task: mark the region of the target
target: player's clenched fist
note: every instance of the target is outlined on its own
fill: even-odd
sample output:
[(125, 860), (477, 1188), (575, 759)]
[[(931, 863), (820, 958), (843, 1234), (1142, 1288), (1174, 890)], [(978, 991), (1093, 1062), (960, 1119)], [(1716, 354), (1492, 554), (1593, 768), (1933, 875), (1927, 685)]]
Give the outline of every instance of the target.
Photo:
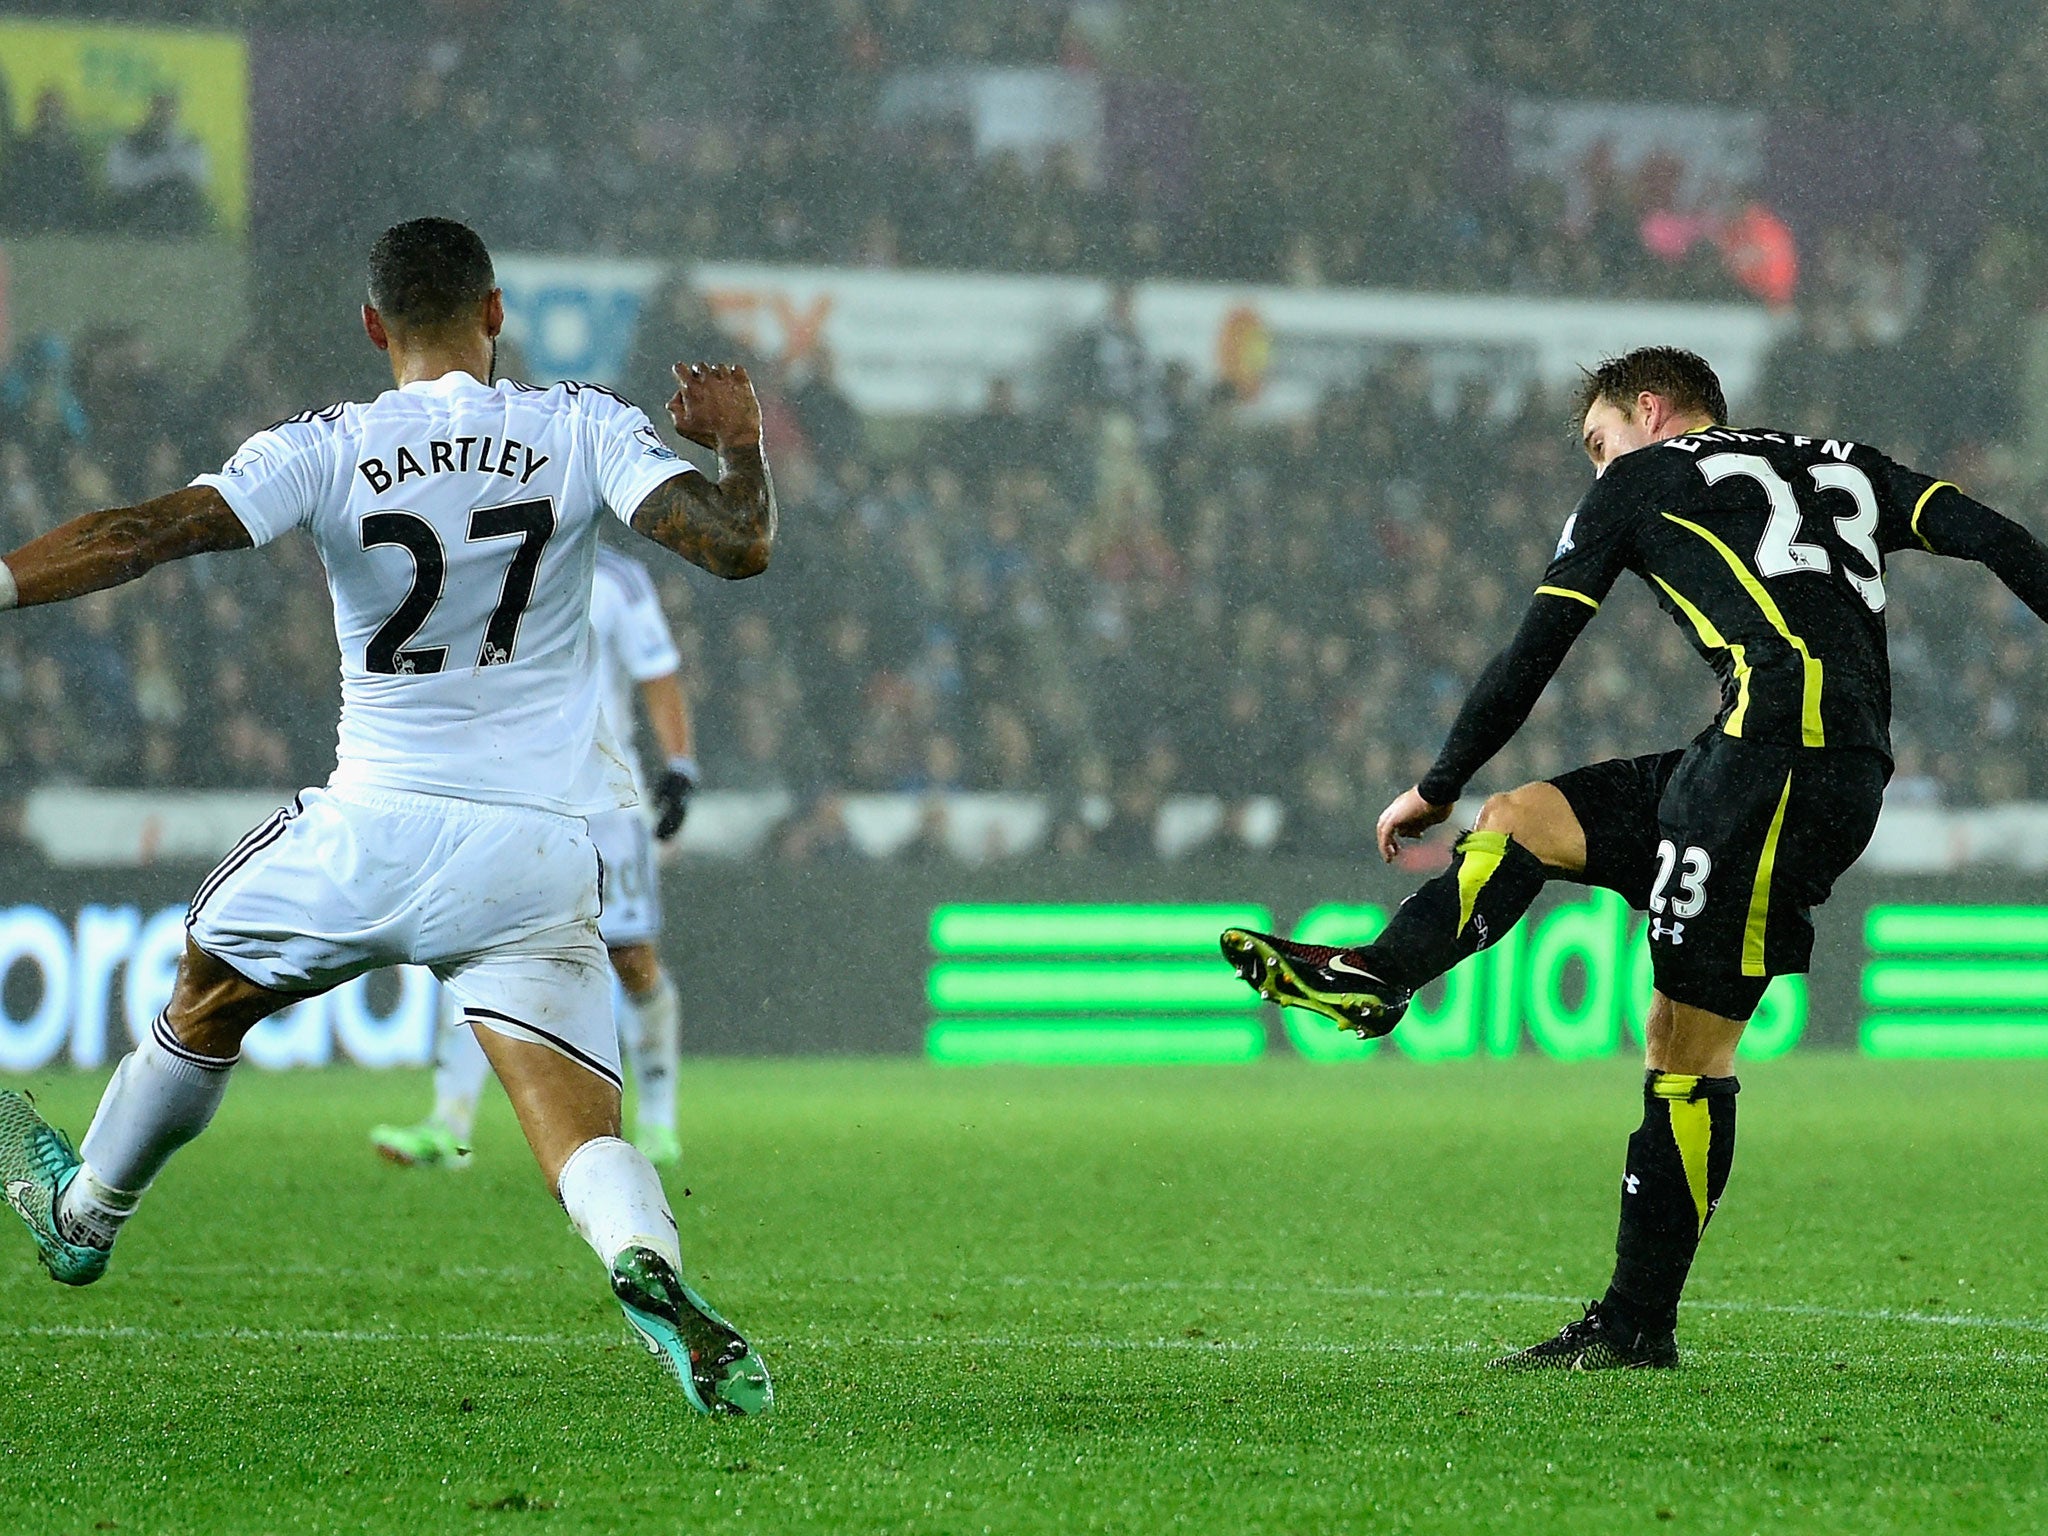
[(740, 446), (759, 446), (761, 434), (760, 406), (744, 366), (696, 363), (675, 365), (672, 370), (680, 386), (667, 405), (678, 434), (702, 446), (721, 451)]

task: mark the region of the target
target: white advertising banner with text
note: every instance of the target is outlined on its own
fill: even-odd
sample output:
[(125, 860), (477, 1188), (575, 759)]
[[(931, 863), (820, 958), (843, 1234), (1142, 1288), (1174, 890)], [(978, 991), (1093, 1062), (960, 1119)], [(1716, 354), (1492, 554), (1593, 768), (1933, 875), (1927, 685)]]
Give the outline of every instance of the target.
[[(1400, 347), (1421, 348), (1446, 392), (1471, 375), (1507, 392), (1567, 387), (1581, 365), (1651, 342), (1688, 346), (1711, 359), (1738, 405), (1753, 391), (1769, 344), (1790, 319), (1747, 305), (1609, 303), (1523, 297), (1297, 289), (1161, 282), (1134, 288), (1134, 320), (1156, 362), (1183, 362), (1202, 384), (1226, 383), (1255, 414), (1284, 419), (1310, 410), (1326, 389), (1356, 381)], [(720, 324), (754, 356), (788, 367), (829, 352), (838, 384), (862, 412), (881, 416), (948, 415), (977, 411), (996, 380), (1008, 380), (1026, 401), (1039, 397), (1063, 342), (1101, 321), (1109, 308), (1111, 285), (1093, 279), (830, 269), (708, 262), (689, 269), (689, 277)], [(649, 297), (666, 275), (659, 262), (508, 255), (497, 266), (507, 297), (508, 328), (537, 383), (570, 376), (618, 384)]]

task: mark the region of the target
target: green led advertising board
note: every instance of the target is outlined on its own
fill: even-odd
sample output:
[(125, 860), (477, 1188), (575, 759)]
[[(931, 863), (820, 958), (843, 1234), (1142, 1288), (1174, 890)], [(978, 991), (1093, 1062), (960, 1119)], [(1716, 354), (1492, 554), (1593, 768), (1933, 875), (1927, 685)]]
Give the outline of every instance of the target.
[[(1208, 1063), (1251, 1060), (1267, 1050), (1269, 1014), (1220, 957), (1215, 938), (1227, 926), (1273, 930), (1271, 909), (1253, 904), (940, 905), (932, 912), (926, 994), (934, 1014), (926, 1036), (929, 1056), (951, 1064)], [(1597, 890), (1524, 923), (1421, 995), (1385, 1047), (1423, 1062), (1511, 1054), (1528, 1046), (1562, 1061), (1602, 1059), (1639, 1045), (1652, 987), (1645, 927), (1614, 894)], [(1804, 978), (1776, 980), (1742, 1042), (1746, 1059), (1769, 1058), (1796, 1046), (1807, 1020)], [(1360, 1041), (1315, 1014), (1280, 1009), (1281, 1034), (1296, 1055), (1321, 1064), (1365, 1060), (1383, 1049), (1379, 1041)], [(1376, 937), (1387, 915), (1381, 906), (1332, 903), (1304, 912), (1286, 931), (1309, 943), (1352, 944)]]
[(2048, 907), (1892, 904), (1871, 907), (1865, 915), (1865, 942), (1869, 956), (1862, 973), (1862, 999), (1869, 1009), (1860, 1026), (1861, 1049), (1879, 1058), (2011, 1059), (2048, 1056)]

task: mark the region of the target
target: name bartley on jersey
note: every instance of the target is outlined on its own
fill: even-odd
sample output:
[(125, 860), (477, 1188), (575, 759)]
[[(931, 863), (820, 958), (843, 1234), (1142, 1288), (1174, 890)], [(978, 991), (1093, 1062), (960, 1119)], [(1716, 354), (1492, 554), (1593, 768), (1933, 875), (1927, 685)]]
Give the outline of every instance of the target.
[[(476, 472), (515, 478), (523, 488), (551, 457), (509, 437), (497, 444), (493, 437), (460, 436), (451, 439), (431, 438), (425, 445), (427, 461), (425, 466), (407, 445), (399, 445), (393, 457), (396, 469), (388, 468), (381, 457), (363, 459), (356, 467), (376, 494), (381, 494), (414, 478), (435, 474)], [(471, 463), (471, 449), (480, 442), (473, 467)]]

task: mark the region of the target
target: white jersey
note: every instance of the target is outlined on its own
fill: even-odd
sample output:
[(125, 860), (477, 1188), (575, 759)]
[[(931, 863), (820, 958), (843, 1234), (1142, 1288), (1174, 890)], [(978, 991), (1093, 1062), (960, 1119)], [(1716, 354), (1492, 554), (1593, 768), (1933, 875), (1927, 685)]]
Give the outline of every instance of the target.
[(636, 738), (635, 685), (674, 673), (682, 664), (651, 578), (644, 564), (602, 543), (597, 551), (590, 621), (597, 647), (600, 704), (613, 739), (620, 744), (644, 802), (646, 779), (634, 743)]
[(626, 522), (655, 485), (691, 469), (661, 442), (643, 412), (605, 389), (568, 382), (543, 389), (503, 380), (491, 387), (460, 371), (285, 421), (250, 438), (221, 471), (194, 480), (219, 491), (259, 546), (296, 527), (310, 531), (328, 575), (340, 648), (343, 699), (335, 787), (379, 787), (584, 815), (633, 803), (630, 773), (602, 721), (590, 615), (599, 515), (606, 506)]

